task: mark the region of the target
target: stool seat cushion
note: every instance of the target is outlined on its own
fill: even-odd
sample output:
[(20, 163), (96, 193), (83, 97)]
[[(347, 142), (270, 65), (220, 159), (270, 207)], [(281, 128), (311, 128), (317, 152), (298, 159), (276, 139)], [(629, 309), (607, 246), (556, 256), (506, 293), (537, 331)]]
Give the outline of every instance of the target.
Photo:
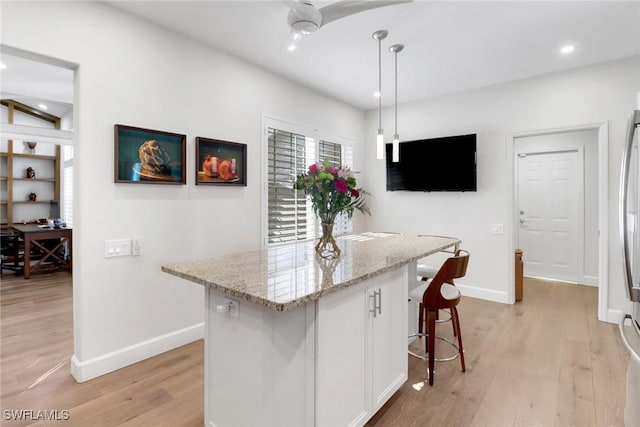
[(438, 268), (435, 267), (430, 265), (424, 264), (418, 264), (416, 270), (417, 274), (420, 278), (424, 277), (429, 278), (434, 278), (438, 271)]
[[(447, 300), (454, 300), (461, 297), (460, 290), (456, 286), (446, 283), (442, 285), (441, 290), (442, 297)], [(430, 282), (421, 282), (422, 284), (417, 287), (409, 293), (410, 299), (416, 301), (422, 301), (422, 297)]]

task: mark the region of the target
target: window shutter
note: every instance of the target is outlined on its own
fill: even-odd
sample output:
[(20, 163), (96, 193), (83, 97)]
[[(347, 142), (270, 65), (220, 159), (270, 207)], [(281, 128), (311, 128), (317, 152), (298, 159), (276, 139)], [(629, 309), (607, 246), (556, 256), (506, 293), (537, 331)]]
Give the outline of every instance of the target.
[[(268, 198), (267, 202), (268, 218), (268, 244), (281, 243), (316, 238), (320, 233), (320, 224), (313, 211), (309, 198), (301, 191), (294, 190), (293, 186), (297, 176), (306, 172), (309, 165), (316, 162), (316, 157), (321, 164), (326, 160), (331, 164), (337, 166), (352, 166), (352, 148), (335, 143), (321, 140), (317, 144), (317, 158), (316, 156), (316, 139), (303, 135), (268, 127), (267, 131), (268, 135), (267, 175), (268, 185)], [(346, 215), (339, 215), (334, 225), (334, 234), (338, 235), (352, 232), (352, 226)]]
[(63, 190), (62, 217), (68, 227), (73, 227), (73, 147), (69, 146), (63, 146), (63, 156), (64, 160), (63, 167)]
[(275, 243), (286, 242), (304, 239), (311, 236), (307, 236), (307, 223), (306, 200), (304, 192), (292, 189), (297, 175), (304, 173), (306, 160), (306, 136), (268, 128), (268, 243)]

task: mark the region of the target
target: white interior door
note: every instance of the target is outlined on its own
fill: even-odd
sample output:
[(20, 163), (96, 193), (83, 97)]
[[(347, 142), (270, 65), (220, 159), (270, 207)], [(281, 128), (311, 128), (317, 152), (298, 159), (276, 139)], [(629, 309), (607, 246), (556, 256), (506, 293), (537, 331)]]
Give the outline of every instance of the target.
[(570, 151), (518, 154), (518, 191), (519, 247), (524, 251), (524, 276), (574, 282), (578, 282), (579, 237), (578, 233), (580, 192), (584, 191), (581, 173), (583, 169), (581, 150)]

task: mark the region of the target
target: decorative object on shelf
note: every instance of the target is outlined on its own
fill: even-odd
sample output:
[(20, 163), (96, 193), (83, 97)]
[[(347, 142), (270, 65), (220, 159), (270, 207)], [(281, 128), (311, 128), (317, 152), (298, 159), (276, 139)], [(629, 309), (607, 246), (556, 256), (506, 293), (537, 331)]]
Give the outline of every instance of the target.
[(34, 169), (32, 167), (28, 167), (26, 170), (26, 178), (30, 179), (34, 179), (36, 178), (36, 174)]
[(378, 83), (378, 90), (376, 94), (378, 98), (379, 110), (379, 124), (377, 136), (376, 145), (377, 159), (382, 160), (384, 157), (384, 132), (382, 126), (382, 122), (381, 118), (382, 112), (382, 87), (381, 83), (382, 79), (381, 74), (381, 41), (387, 37), (388, 32), (384, 30), (380, 30), (372, 33), (372, 38), (378, 41), (379, 58), (378, 65), (378, 75), (379, 79)]
[(404, 45), (400, 44), (395, 44), (389, 47), (390, 52), (394, 53), (395, 61), (395, 130), (393, 138), (392, 149), (392, 162), (399, 162), (399, 137), (397, 127), (397, 106), (398, 104), (397, 99), (398, 87), (397, 58), (397, 54), (404, 49)]
[(204, 184), (207, 185), (225, 185), (246, 186), (247, 182), (246, 178), (247, 148), (246, 144), (225, 141), (200, 137), (196, 137), (196, 185)]
[(116, 124), (114, 129), (115, 137), (115, 149), (114, 182), (119, 183), (146, 183), (169, 184), (186, 184), (186, 170), (184, 166), (186, 155), (186, 135), (134, 127)]
[(35, 154), (35, 149), (37, 145), (37, 143), (35, 142), (26, 142), (27, 147), (31, 150), (31, 154)]
[(326, 161), (322, 164), (316, 163), (309, 166), (307, 173), (298, 175), (293, 188), (303, 190), (305, 194), (311, 196), (312, 207), (316, 215), (320, 220), (322, 228), (322, 234), (315, 249), (319, 256), (325, 258), (334, 258), (339, 256), (341, 251), (333, 237), (333, 225), (338, 214), (344, 213), (351, 219), (354, 210), (358, 210), (364, 214), (371, 214), (363, 196), (368, 193), (362, 189), (356, 188), (356, 180), (352, 171), (346, 167), (335, 167)]
[(32, 192), (28, 195), (29, 202), (30, 201), (35, 202), (37, 197), (36, 193)]

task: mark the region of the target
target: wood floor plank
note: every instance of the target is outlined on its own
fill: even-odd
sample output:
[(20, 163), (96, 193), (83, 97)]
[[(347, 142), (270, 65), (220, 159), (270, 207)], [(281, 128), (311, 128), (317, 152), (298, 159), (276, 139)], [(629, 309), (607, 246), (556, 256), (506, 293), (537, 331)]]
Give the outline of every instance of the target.
[[(393, 397), (366, 425), (375, 427), (476, 426), (622, 426), (627, 359), (616, 326), (597, 321), (597, 289), (525, 279), (524, 301), (509, 305), (463, 297), (459, 308), (467, 366), (467, 372), (461, 373), (459, 361), (437, 363), (434, 387), (428, 387), (425, 362), (409, 356), (409, 379)], [(72, 285), (69, 273), (61, 272), (34, 276), (31, 280), (3, 275), (0, 291), (0, 351), (1, 405), (3, 410), (29, 409), (70, 410), (69, 421), (2, 421), (2, 426), (62, 426), (131, 427), (146, 426), (192, 427), (204, 425), (204, 345), (198, 341), (81, 384), (76, 383), (69, 373), (69, 359), (73, 352)], [(451, 326), (445, 323), (438, 326), (442, 334), (451, 337)]]

